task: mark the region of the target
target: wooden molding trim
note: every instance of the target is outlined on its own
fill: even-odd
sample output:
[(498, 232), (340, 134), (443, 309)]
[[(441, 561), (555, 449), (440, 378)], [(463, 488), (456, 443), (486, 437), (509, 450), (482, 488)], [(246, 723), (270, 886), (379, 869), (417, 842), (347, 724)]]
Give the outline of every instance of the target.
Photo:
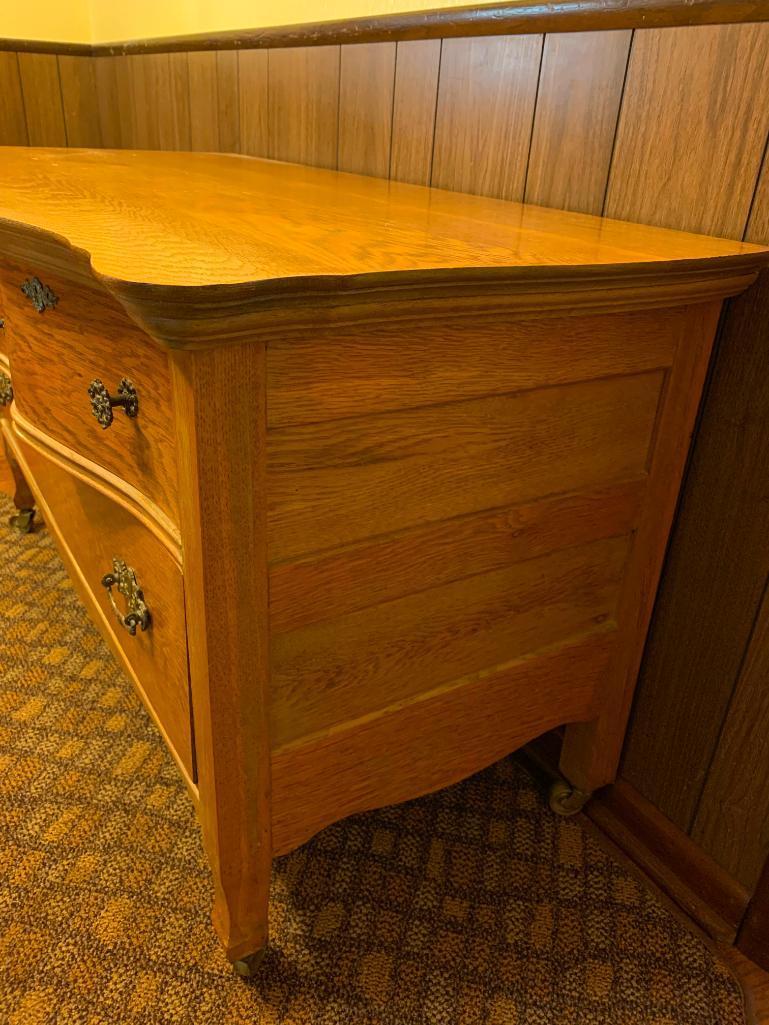
[(0, 39), (0, 50), (68, 55), (105, 56), (167, 52), (280, 48), (439, 38), (667, 27), (768, 21), (769, 7), (764, 0), (540, 0), (526, 3), (512, 2), (403, 13), (274, 27), (248, 29), (91, 44), (11, 39)]

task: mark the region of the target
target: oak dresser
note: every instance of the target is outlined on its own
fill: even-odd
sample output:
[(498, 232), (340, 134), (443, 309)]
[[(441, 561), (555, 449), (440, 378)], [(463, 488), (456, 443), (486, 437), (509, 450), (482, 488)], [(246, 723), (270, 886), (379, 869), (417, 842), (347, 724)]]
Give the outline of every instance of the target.
[(2, 432), (84, 600), (157, 723), (197, 805), (215, 884), (214, 925), (236, 970), (249, 975), (266, 946), (270, 862), (341, 816), (423, 794), (469, 775), (551, 728), (564, 724), (563, 779), (550, 796), (554, 810), (569, 814), (614, 776), (671, 519), (722, 301), (746, 288), (769, 257), (760, 247), (316, 169), (234, 156), (8, 148), (0, 161), (0, 316)]

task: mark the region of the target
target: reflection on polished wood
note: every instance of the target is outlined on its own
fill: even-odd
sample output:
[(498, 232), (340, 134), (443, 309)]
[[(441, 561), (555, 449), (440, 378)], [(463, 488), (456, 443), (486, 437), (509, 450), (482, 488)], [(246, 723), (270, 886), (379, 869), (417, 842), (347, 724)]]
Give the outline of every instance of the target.
[[(613, 779), (687, 448), (722, 300), (747, 288), (769, 256), (761, 247), (261, 160), (204, 154), (7, 150), (0, 206), (0, 287), (8, 318), (4, 340), (18, 393), (3, 426), (85, 599), (165, 735), (196, 800), (215, 885), (213, 920), (231, 961), (248, 963), (266, 943), (270, 861), (343, 815), (418, 795), (460, 779), (558, 724), (567, 726), (561, 769), (585, 793)], [(130, 636), (116, 617), (102, 582), (118, 558), (134, 569), (151, 615), (149, 630)], [(135, 418), (119, 412), (104, 431), (91, 414), (88, 384), (97, 377), (112, 391), (127, 376), (140, 396)], [(37, 313), (17, 287), (32, 276), (55, 287), (57, 305)]]

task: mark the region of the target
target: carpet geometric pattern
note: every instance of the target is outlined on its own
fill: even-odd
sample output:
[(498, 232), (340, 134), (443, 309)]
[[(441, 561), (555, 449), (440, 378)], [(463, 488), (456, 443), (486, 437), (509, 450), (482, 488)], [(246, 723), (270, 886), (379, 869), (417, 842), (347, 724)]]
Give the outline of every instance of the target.
[(272, 945), (258, 980), (244, 983), (227, 966), (209, 923), (211, 885), (191, 802), (152, 724), (77, 599), (45, 528), (22, 537), (5, 526), (12, 506), (0, 496), (0, 1022), (6, 1025), (595, 1025), (745, 1025), (741, 994), (734, 980), (707, 949), (592, 839), (579, 821), (553, 818), (530, 776), (511, 758), (439, 794), (345, 820), (274, 864), (271, 897)]

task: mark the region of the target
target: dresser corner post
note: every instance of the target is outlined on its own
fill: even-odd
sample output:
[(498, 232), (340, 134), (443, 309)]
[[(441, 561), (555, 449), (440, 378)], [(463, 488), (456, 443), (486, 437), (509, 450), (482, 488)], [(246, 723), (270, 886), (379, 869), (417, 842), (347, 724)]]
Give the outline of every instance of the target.
[(653, 437), (654, 441), (647, 458), (647, 492), (620, 593), (617, 618), (620, 625), (609, 662), (599, 702), (600, 712), (591, 721), (568, 724), (560, 757), (560, 770), (570, 785), (586, 795), (616, 781), (634, 696), (686, 463), (723, 302), (721, 295), (687, 307), (682, 316), (673, 364), (667, 371), (661, 391)]
[(179, 494), (193, 722), (201, 828), (214, 880), (213, 923), (228, 957), (240, 974), (249, 974), (266, 947), (268, 936), (268, 902), (271, 864), (270, 751), (266, 702), (269, 665), (265, 481), (266, 393), (264, 344), (246, 343), (207, 348), (170, 350), (179, 473)]

